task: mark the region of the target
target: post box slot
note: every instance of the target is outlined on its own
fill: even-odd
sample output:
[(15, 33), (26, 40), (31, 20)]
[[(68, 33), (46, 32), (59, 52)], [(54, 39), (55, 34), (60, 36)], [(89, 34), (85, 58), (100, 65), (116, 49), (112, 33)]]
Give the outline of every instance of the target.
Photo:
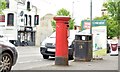
[(68, 24), (68, 22), (64, 22), (64, 24)]

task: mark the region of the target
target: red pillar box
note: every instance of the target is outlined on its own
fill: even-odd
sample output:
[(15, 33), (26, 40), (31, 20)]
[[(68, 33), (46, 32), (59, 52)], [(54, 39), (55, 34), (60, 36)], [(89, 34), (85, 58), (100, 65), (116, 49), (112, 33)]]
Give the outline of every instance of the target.
[(68, 39), (67, 41), (68, 33), (68, 22), (70, 19), (70, 17), (64, 16), (60, 16), (58, 17), (54, 17), (54, 19), (56, 22), (56, 46), (55, 59), (55, 65), (68, 65)]

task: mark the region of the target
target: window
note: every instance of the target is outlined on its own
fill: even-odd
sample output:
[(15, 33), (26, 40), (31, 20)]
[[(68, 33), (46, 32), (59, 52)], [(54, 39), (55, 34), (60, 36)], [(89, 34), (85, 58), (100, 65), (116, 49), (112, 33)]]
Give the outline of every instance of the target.
[(30, 2), (28, 0), (27, 5), (27, 10), (30, 11)]
[(6, 0), (6, 7), (9, 8), (9, 0)]
[(34, 18), (34, 25), (39, 25), (39, 15), (35, 15)]
[(5, 22), (5, 15), (0, 15), (0, 22)]
[(14, 14), (13, 13), (9, 13), (7, 19), (7, 26), (14, 26)]
[(27, 26), (27, 15), (25, 13), (24, 18), (24, 25)]
[(31, 27), (32, 20), (31, 19), (31, 15), (29, 15), (29, 24)]

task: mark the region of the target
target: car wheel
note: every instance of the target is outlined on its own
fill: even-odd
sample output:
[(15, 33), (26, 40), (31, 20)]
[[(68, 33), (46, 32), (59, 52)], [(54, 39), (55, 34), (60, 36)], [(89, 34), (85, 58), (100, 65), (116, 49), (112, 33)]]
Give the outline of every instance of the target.
[(1, 57), (0, 62), (0, 72), (9, 72), (11, 70), (12, 64), (12, 59), (11, 55), (7, 53), (3, 53), (0, 57)]
[(43, 55), (44, 60), (45, 59), (48, 59), (50, 57), (47, 55)]

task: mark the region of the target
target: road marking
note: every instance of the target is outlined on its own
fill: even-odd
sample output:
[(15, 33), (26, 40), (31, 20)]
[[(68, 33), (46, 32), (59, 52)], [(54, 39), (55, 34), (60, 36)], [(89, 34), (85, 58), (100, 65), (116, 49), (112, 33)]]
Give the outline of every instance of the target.
[(33, 61), (28, 61), (16, 62), (19, 63), (25, 63), (36, 62), (43, 61), (41, 60), (31, 60)]
[(28, 55), (19, 55), (20, 59), (21, 57), (25, 57), (36, 56), (43, 56), (40, 54), (32, 54)]

